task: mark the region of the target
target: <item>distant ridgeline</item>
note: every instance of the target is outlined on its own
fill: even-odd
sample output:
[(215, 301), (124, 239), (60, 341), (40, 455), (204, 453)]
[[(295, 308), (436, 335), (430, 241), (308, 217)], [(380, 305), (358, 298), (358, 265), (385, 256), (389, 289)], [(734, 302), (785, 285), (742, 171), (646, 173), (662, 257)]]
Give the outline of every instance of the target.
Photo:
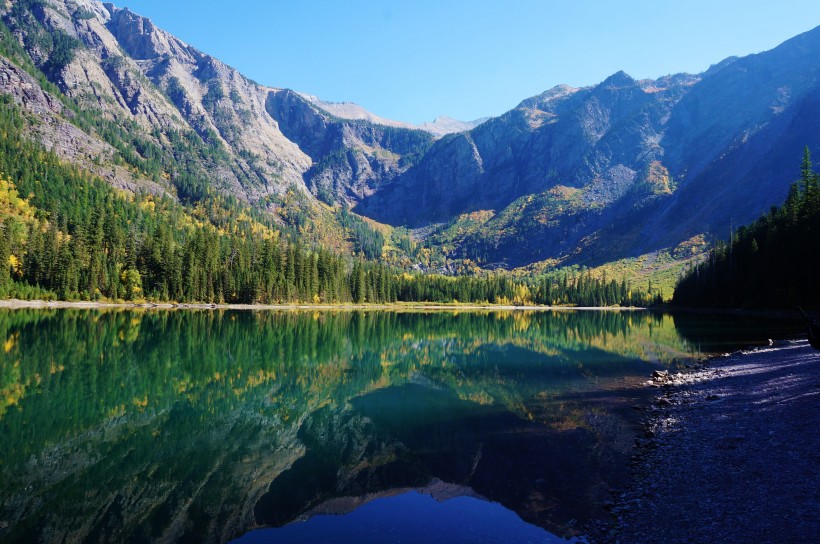
[(784, 308), (798, 305), (816, 308), (820, 307), (820, 193), (820, 181), (813, 169), (808, 146), (804, 151), (799, 180), (792, 185), (785, 204), (779, 208), (773, 207), (769, 213), (734, 233), (729, 243), (718, 242), (704, 262), (690, 270), (677, 286), (673, 298), (675, 304), (684, 306)]

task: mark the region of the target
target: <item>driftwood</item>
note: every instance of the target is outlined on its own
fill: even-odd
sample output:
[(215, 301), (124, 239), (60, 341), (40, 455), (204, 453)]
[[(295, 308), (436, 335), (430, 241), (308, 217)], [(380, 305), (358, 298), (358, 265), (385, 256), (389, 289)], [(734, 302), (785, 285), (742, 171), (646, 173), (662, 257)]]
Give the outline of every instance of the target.
[(807, 334), (809, 343), (815, 350), (820, 350), (820, 322), (808, 316), (802, 308), (798, 306), (798, 309), (805, 319), (807, 323)]

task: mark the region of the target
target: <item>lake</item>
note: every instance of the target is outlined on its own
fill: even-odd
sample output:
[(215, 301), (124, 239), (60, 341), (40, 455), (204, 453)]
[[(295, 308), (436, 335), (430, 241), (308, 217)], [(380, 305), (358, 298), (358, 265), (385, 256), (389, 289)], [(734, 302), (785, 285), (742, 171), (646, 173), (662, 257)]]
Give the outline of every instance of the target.
[(626, 482), (640, 415), (633, 408), (648, 392), (639, 386), (655, 368), (675, 368), (707, 354), (790, 334), (794, 329), (757, 319), (625, 311), (468, 311), (464, 312), (308, 311), (1, 310), (0, 321), (0, 541), (5, 542), (328, 542), (553, 542), (576, 539), (590, 520), (606, 519), (611, 492)]

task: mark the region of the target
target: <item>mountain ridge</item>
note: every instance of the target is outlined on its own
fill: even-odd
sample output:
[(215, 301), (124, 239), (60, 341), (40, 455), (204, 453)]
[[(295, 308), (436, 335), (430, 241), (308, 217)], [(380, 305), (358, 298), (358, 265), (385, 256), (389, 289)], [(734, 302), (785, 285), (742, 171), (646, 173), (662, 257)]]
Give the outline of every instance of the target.
[(363, 120), (374, 124), (383, 125), (412, 130), (423, 130), (429, 132), (435, 136), (440, 137), (453, 133), (468, 131), (486, 121), (490, 117), (484, 117), (471, 121), (461, 121), (445, 115), (436, 117), (432, 122), (417, 124), (387, 119), (374, 114), (363, 107), (353, 102), (327, 102), (316, 96), (300, 92), (294, 91), (302, 97), (331, 115), (348, 120)]
[[(352, 103), (333, 104), (307, 94), (256, 84), (229, 66), (183, 42), (132, 11), (95, 0), (15, 0), (0, 11), (10, 34), (48, 79), (77, 104), (74, 110), (59, 106), (49, 91), (33, 100), (23, 88), (45, 85), (7, 61), (0, 62), (1, 87), (34, 117), (48, 122), (32, 125), (32, 135), (64, 158), (129, 191), (147, 190), (187, 201), (215, 191), (233, 197), (320, 242), (339, 229), (332, 210), (347, 206), (360, 215), (397, 228), (409, 228), (414, 241), (441, 252), (446, 260), (471, 262), (483, 267), (512, 268), (542, 262), (592, 265), (678, 247), (697, 237), (726, 236), (731, 228), (782, 202), (794, 176), (789, 170), (804, 145), (820, 152), (818, 120), (820, 28), (806, 32), (767, 52), (720, 61), (701, 74), (679, 74), (639, 81), (620, 70), (597, 85), (580, 88), (560, 85), (522, 101), (512, 110), (472, 126), (445, 118), (418, 126), (382, 119)], [(83, 111), (95, 112), (91, 122), (80, 123)]]
[[(482, 210), (492, 210), (492, 217), (475, 233), (461, 241), (454, 250), (483, 262), (501, 262), (503, 266), (519, 266), (546, 259), (567, 263), (595, 264), (678, 246), (699, 235), (726, 237), (732, 227), (749, 221), (783, 200), (796, 172), (796, 158), (803, 146), (820, 147), (814, 131), (818, 117), (796, 114), (806, 100), (810, 104), (818, 86), (818, 68), (812, 53), (820, 50), (820, 29), (813, 29), (768, 52), (722, 61), (700, 75), (678, 74), (654, 80), (637, 81), (620, 71), (596, 86), (576, 89), (562, 85), (521, 102), (518, 107), (463, 136), (475, 142), (484, 170), (467, 168), (470, 153), (457, 154), (454, 143), (437, 142), (420, 165), (376, 196), (365, 200), (357, 210), (385, 222), (425, 226)], [(518, 230), (502, 217), (506, 208), (524, 197), (544, 200), (532, 214), (543, 218)], [(756, 191), (750, 191), (742, 181), (754, 173), (747, 166), (737, 172), (727, 170), (727, 158), (744, 152), (754, 142), (753, 162), (765, 163), (766, 178), (756, 175)], [(429, 164), (439, 154), (459, 157), (450, 162), (463, 165), (456, 175), (434, 176), (435, 167)], [(431, 212), (427, 207), (401, 206), (412, 194), (431, 195), (436, 203)], [(473, 176), (461, 193), (457, 182)]]

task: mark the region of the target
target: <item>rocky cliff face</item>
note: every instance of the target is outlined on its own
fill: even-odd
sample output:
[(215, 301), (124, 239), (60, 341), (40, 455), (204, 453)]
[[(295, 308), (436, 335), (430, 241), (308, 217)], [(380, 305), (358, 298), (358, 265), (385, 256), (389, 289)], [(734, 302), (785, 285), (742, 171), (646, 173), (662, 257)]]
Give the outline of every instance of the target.
[(314, 162), (313, 167), (303, 177), (313, 193), (329, 203), (340, 201), (354, 203), (371, 194), (377, 185), (396, 176), (408, 168), (416, 157), (425, 152), (433, 142), (433, 136), (427, 132), (386, 125), (379, 125), (364, 121), (337, 118), (297, 93), (287, 90), (271, 90), (268, 95), (266, 106), (268, 114), (276, 121), (286, 136), (308, 154)]
[(110, 18), (105, 25), (142, 74), (167, 96), (173, 107), (188, 125), (204, 138), (217, 138), (233, 156), (237, 165), (255, 183), (241, 188), (254, 200), (268, 192), (280, 191), (292, 184), (301, 185), (302, 174), (311, 166), (311, 159), (296, 145), (285, 137), (275, 121), (266, 114), (265, 104), (269, 90), (248, 80), (232, 68), (213, 58), (196, 50), (153, 26), (150, 21), (134, 14), (126, 9), (118, 9), (106, 3)]
[[(194, 133), (208, 145), (219, 150), (221, 161), (202, 161), (201, 175), (213, 186), (252, 204), (294, 187), (305, 192), (307, 182), (316, 190), (326, 185), (340, 188), (331, 200), (347, 194), (350, 198), (365, 196), (365, 188), (373, 179), (391, 175), (403, 154), (390, 146), (393, 140), (400, 140), (398, 147), (411, 150), (432, 140), (431, 134), (359, 121), (342, 120), (323, 111), (298, 94), (257, 85), (220, 61), (193, 48), (129, 10), (91, 0), (42, 2), (35, 0), (18, 0), (3, 12), (3, 20), (36, 63), (65, 94), (89, 110), (120, 124), (134, 123), (129, 130), (169, 151), (176, 136)], [(69, 63), (47, 70), (56, 46), (38, 51), (30, 45), (48, 39), (43, 37), (58, 32), (74, 40)], [(350, 167), (330, 176), (331, 180), (311, 183), (312, 178), (321, 178), (325, 168), (316, 169), (318, 161), (342, 149), (351, 153)], [(297, 111), (321, 119), (321, 123), (305, 124)], [(391, 137), (368, 136), (367, 131), (391, 131)], [(279, 97), (293, 113), (287, 115)], [(128, 185), (118, 175), (115, 184)], [(317, 148), (310, 147), (315, 142), (324, 142)]]

